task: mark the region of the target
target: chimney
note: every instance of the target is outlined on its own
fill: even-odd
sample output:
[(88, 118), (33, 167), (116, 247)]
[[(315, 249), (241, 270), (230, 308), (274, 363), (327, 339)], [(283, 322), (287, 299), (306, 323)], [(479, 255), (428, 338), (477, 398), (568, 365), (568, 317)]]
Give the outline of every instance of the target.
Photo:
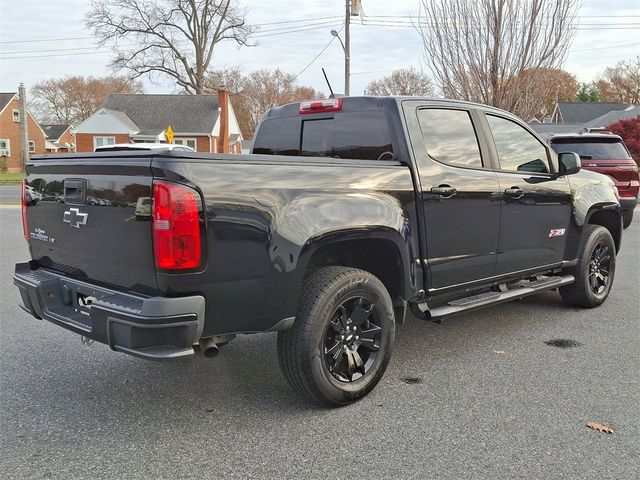
[(218, 153), (229, 153), (230, 150), (229, 145), (229, 97), (227, 89), (223, 86), (218, 88), (218, 101), (220, 120), (219, 142), (218, 149)]
[(28, 127), (28, 123), (26, 101), (26, 90), (23, 83), (20, 83), (18, 91), (19, 100), (20, 128), (20, 139), (22, 158), (22, 170), (24, 173), (24, 165), (28, 162), (30, 157), (29, 154)]

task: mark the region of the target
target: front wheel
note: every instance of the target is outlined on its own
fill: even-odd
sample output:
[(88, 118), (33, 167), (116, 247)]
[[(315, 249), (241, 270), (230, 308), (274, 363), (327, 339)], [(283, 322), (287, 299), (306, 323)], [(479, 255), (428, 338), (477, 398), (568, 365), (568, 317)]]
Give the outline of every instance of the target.
[(388, 292), (379, 279), (366, 271), (344, 267), (324, 267), (305, 279), (294, 324), (292, 329), (278, 333), (278, 356), (281, 369), (291, 386), (308, 397), (325, 406), (340, 406), (354, 402), (369, 393), (381, 379), (390, 359), (395, 333), (393, 306)]
[(585, 228), (579, 254), (578, 263), (567, 272), (574, 275), (575, 283), (559, 288), (561, 296), (565, 303), (571, 306), (586, 308), (596, 307), (604, 302), (608, 297), (614, 278), (616, 263), (616, 253), (614, 241), (610, 233), (606, 228), (595, 225), (590, 225)]

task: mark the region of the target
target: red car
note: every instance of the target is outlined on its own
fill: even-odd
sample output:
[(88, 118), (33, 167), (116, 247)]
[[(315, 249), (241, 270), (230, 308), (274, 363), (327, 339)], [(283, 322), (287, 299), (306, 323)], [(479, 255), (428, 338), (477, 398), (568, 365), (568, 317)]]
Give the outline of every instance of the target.
[(582, 162), (582, 168), (607, 175), (613, 179), (619, 193), (620, 203), (623, 208), (623, 225), (626, 229), (632, 222), (634, 210), (637, 204), (640, 185), (638, 166), (632, 158), (621, 137), (608, 132), (586, 133), (554, 134), (548, 140), (555, 153), (568, 152), (574, 152), (578, 154)]

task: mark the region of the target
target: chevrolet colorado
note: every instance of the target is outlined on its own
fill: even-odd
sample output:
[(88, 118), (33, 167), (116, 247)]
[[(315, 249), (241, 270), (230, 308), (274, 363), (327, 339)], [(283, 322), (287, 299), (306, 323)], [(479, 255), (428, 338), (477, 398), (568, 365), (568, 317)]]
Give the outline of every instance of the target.
[[(116, 151), (34, 157), (26, 166), (25, 188), (59, 193), (64, 202), (23, 203), (23, 227), (33, 260), (16, 265), (14, 278), (25, 311), (118, 351), (149, 359), (170, 359), (193, 355), (195, 344), (208, 356), (239, 333), (278, 331), (278, 358), (285, 377), (295, 389), (323, 405), (344, 405), (365, 396), (382, 377), (392, 354), (395, 323), (403, 321), (408, 307), (421, 319), (434, 320), (556, 288), (569, 306), (594, 307), (607, 300), (613, 281), (622, 232), (621, 209), (615, 186), (607, 176), (580, 170), (580, 159), (574, 152), (555, 153), (518, 118), (495, 108), (455, 101), (404, 97), (351, 97), (285, 105), (267, 112), (256, 133), (251, 155), (225, 155), (170, 151)], [(139, 215), (138, 204), (150, 202), (149, 214)], [(106, 199), (89, 205), (88, 197)]]

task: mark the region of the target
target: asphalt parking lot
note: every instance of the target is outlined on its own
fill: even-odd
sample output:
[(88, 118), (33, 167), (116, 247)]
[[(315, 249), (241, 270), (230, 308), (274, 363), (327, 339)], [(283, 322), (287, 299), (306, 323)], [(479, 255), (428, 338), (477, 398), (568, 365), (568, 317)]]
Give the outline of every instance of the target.
[[(28, 258), (17, 207), (0, 207), (0, 416), (0, 475), (4, 478), (392, 478), (406, 479), (531, 478), (637, 478), (640, 464), (640, 210), (635, 223), (625, 233), (614, 287), (608, 302), (596, 310), (578, 310), (565, 307), (555, 291), (433, 324), (413, 319), (398, 327), (395, 350), (389, 369), (376, 389), (359, 403), (336, 410), (320, 409), (294, 394), (278, 370), (274, 334), (242, 336), (223, 348), (216, 359), (197, 358), (177, 363), (152, 363), (113, 352), (103, 345), (81, 346), (79, 337), (43, 321), (32, 319), (18, 307), (18, 294), (11, 280), (14, 262)], [(599, 433), (585, 426), (591, 420), (612, 426), (614, 434)], [(545, 342), (557, 339), (573, 340), (580, 345), (570, 348), (549, 347)]]

